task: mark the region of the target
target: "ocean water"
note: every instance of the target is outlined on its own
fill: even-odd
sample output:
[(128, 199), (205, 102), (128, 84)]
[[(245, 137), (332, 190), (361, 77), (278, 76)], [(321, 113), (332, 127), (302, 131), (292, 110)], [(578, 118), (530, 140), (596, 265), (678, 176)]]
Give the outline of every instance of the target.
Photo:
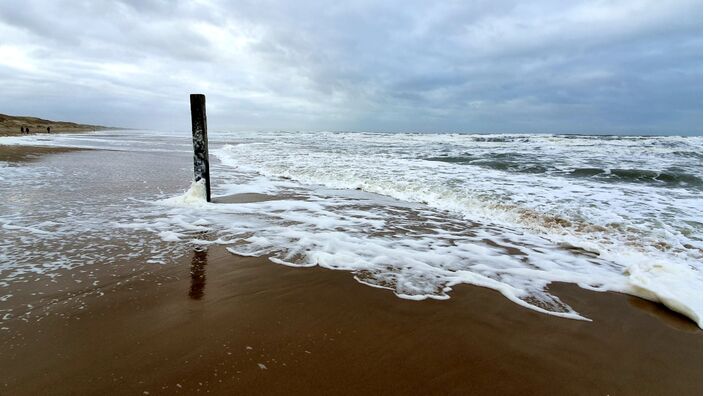
[[(0, 163), (0, 237), (0, 281), (7, 285), (32, 272), (50, 275), (60, 269), (104, 264), (136, 257), (162, 264), (198, 245), (223, 244), (235, 255), (266, 256), (274, 263), (293, 266), (315, 266), (350, 271), (360, 283), (388, 289), (403, 299), (450, 298), (452, 286), (465, 283), (495, 289), (513, 302), (544, 313), (575, 319), (588, 319), (550, 292), (551, 282), (569, 282), (591, 290), (620, 292), (658, 301), (702, 324), (702, 137), (640, 137), (502, 134), (425, 134), (298, 132), (210, 132), (211, 175), (214, 197), (253, 193), (266, 200), (244, 203), (205, 203), (198, 185), (190, 186), (191, 148), (188, 134), (144, 131), (121, 131), (84, 135), (0, 138), (0, 143), (79, 147), (101, 150), (66, 154), (75, 160), (21, 164)], [(128, 242), (128, 248), (112, 246), (116, 237)], [(26, 200), (26, 191), (38, 191), (36, 200)]]

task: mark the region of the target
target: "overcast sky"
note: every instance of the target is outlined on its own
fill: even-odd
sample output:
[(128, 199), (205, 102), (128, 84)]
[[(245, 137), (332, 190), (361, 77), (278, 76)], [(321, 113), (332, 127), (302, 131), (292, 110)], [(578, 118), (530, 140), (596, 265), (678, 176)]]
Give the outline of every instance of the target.
[(608, 1), (263, 1), (174, 1), (138, 0), (120, 1), (0, 1), (0, 113), (129, 127), (189, 130), (188, 93), (206, 93), (210, 129), (249, 130), (343, 130), (388, 131), (655, 133), (702, 134), (702, 6), (700, 0)]

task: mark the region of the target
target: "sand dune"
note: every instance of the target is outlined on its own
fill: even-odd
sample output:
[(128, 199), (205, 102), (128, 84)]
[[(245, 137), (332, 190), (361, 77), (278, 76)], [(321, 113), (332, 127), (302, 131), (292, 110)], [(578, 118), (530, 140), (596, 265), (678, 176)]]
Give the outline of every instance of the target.
[(23, 116), (13, 116), (4, 114), (0, 114), (0, 136), (21, 135), (21, 127), (29, 128), (30, 133), (46, 133), (49, 126), (52, 132), (82, 132), (100, 130), (112, 129), (114, 128), (104, 126), (96, 125), (80, 124), (72, 122), (47, 120), (35, 117)]

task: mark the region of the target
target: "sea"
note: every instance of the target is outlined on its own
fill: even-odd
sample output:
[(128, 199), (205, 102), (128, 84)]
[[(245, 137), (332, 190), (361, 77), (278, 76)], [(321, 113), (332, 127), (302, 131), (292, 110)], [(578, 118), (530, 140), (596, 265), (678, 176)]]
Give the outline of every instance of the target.
[[(33, 161), (9, 162), (0, 157), (0, 301), (12, 301), (11, 285), (39, 276), (48, 278), (136, 259), (156, 265), (168, 265), (186, 253), (220, 244), (235, 256), (265, 256), (275, 265), (325, 268), (350, 272), (359, 283), (385, 289), (403, 299), (449, 299), (456, 285), (467, 284), (494, 289), (514, 303), (545, 314), (580, 320), (591, 320), (550, 292), (551, 283), (567, 282), (589, 290), (620, 292), (658, 302), (702, 325), (702, 137), (529, 134), (370, 133), (362, 132), (209, 132), (213, 203), (205, 202), (202, 183), (193, 183), (192, 142), (188, 132), (128, 131), (0, 137), (0, 145), (26, 145), (87, 149), (44, 156)], [(12, 308), (3, 309), (0, 318), (12, 316)]]

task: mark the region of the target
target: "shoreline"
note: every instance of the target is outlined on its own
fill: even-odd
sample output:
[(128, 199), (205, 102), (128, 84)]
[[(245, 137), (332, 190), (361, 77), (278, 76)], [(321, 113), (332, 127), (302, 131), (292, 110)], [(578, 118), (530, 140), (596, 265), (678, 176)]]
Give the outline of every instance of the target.
[[(559, 318), (524, 309), (503, 298), (497, 291), (469, 285), (457, 286), (449, 300), (410, 301), (397, 298), (391, 292), (358, 284), (348, 272), (317, 268), (294, 268), (273, 264), (265, 258), (238, 257), (215, 245), (207, 253), (196, 252), (168, 265), (149, 265), (138, 260), (121, 264), (119, 272), (99, 277), (101, 286), (66, 293), (81, 274), (74, 273), (54, 286), (62, 290), (46, 297), (50, 305), (31, 300), (31, 293), (44, 289), (39, 282), (26, 281), (24, 292), (34, 312), (25, 323), (20, 315), (4, 324), (1, 367), (3, 393), (14, 394), (125, 394), (189, 394), (198, 392), (250, 394), (296, 392), (465, 394), (469, 393), (654, 394), (701, 394), (702, 375), (702, 332), (685, 318), (652, 303), (623, 294), (586, 291), (575, 285), (559, 284), (552, 286), (561, 298), (590, 317), (592, 322)], [(117, 270), (93, 266), (84, 269), (94, 272)]]
[[(31, 273), (5, 287), (0, 297), (0, 316), (12, 309), (11, 317), (0, 324), (0, 394), (191, 394), (199, 392), (221, 394), (303, 393), (474, 394), (702, 394), (702, 331), (689, 319), (655, 303), (621, 293), (588, 291), (571, 284), (553, 284), (549, 287), (559, 298), (593, 321), (580, 321), (556, 317), (520, 307), (493, 290), (465, 284), (454, 285), (449, 300), (412, 301), (398, 298), (389, 290), (370, 287), (353, 280), (354, 273), (319, 268), (294, 268), (276, 264), (263, 257), (241, 257), (227, 252), (224, 246), (212, 245), (207, 253), (193, 251), (167, 264), (148, 264), (143, 257), (111, 264), (82, 265), (71, 270), (59, 270), (56, 277)], [(0, 146), (0, 153), (17, 149), (19, 160), (33, 160), (48, 154), (79, 150), (28, 146)], [(258, 201), (268, 197), (252, 193), (218, 198), (225, 202)], [(115, 237), (106, 243), (131, 248)]]
[(18, 130), (10, 129), (0, 128), (0, 137), (17, 136), (40, 136), (58, 134), (87, 133), (105, 131), (109, 131), (128, 130), (125, 128), (117, 128), (107, 127), (93, 128), (89, 127), (71, 128), (51, 127), (51, 131), (50, 133), (46, 131), (46, 126), (34, 128), (36, 129), (40, 129), (39, 131), (30, 129), (30, 133), (23, 133), (16, 131)]
[(71, 152), (78, 151), (91, 150), (86, 148), (63, 147), (49, 146), (33, 146), (11, 145), (4, 145), (0, 143), (0, 161), (13, 162), (24, 162), (37, 160), (45, 155)]
[(52, 128), (50, 133), (46, 132), (46, 127), (44, 127), (43, 131), (31, 131), (28, 133), (23, 133), (12, 130), (6, 129), (0, 129), (0, 137), (15, 136), (40, 136), (56, 134), (86, 133), (103, 131), (116, 130), (126, 130), (123, 128), (55, 128), (57, 129)]

